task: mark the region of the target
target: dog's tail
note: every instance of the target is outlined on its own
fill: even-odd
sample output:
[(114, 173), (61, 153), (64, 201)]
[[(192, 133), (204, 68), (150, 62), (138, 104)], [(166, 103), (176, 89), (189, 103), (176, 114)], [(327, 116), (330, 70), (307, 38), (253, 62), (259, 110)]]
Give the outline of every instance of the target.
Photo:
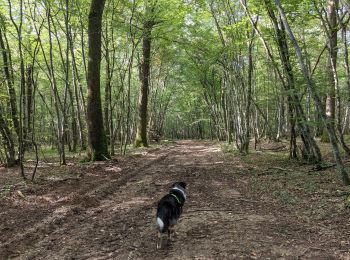
[(165, 227), (163, 220), (159, 217), (157, 217), (157, 226), (159, 231), (162, 232), (164, 231), (164, 227)]

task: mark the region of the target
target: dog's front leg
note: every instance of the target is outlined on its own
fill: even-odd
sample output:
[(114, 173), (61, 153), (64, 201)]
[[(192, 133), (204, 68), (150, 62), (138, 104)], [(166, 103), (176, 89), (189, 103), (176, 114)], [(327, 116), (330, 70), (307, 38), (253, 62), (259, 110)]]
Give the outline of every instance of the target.
[(158, 231), (158, 233), (157, 238), (158, 236), (157, 243), (157, 249), (160, 249), (162, 245), (162, 236), (160, 231)]

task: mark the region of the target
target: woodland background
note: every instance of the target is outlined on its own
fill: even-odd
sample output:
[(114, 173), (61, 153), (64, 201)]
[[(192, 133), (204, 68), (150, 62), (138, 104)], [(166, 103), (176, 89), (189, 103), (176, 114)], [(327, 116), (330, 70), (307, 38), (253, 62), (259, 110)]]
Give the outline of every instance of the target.
[[(350, 100), (349, 35), (350, 5), (347, 1), (329, 0), (250, 1), (210, 0), (138, 0), (102, 1), (102, 26), (95, 34), (88, 30), (96, 1), (74, 0), (15, 0), (2, 0), (0, 11), (0, 139), (0, 163), (9, 166), (20, 165), (22, 177), (26, 177), (25, 162), (52, 153), (58, 153), (60, 164), (66, 164), (66, 157), (74, 153), (80, 153), (82, 157), (90, 150), (92, 136), (101, 135), (106, 148), (100, 157), (91, 157), (87, 159), (107, 159), (117, 153), (125, 154), (130, 145), (148, 146), (148, 141), (158, 141), (166, 139), (208, 139), (224, 141), (236, 148), (242, 154), (247, 154), (250, 149), (258, 149), (260, 140), (289, 140), (289, 157), (315, 164), (316, 170), (324, 167), (319, 141), (330, 142), (336, 165), (344, 184), (350, 184), (341, 156), (350, 154), (347, 144), (350, 124)], [(97, 73), (100, 78), (95, 89), (101, 100), (95, 99), (89, 94), (88, 67), (93, 53), (98, 55), (98, 49), (91, 52), (91, 41), (95, 35), (101, 37), (101, 66)], [(88, 116), (89, 101), (92, 108), (101, 109), (102, 117)], [(90, 122), (99, 122), (100, 133), (88, 131)]]
[[(205, 259), (290, 259), (350, 259), (350, 226), (349, 219), (350, 197), (349, 160), (350, 124), (350, 73), (349, 62), (350, 4), (347, 0), (58, 0), (0, 0), (0, 210), (0, 259)], [(171, 243), (160, 250), (156, 250), (155, 214), (158, 200), (167, 193), (171, 184), (180, 180), (188, 183), (188, 198)]]

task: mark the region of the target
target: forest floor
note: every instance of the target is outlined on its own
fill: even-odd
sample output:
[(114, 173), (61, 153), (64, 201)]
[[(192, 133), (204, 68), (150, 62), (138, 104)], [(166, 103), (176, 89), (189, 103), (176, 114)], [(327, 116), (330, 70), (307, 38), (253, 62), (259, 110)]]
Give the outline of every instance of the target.
[[(288, 160), (288, 154), (283, 143), (265, 144), (262, 152), (253, 152), (246, 157), (225, 151), (225, 147), (213, 142), (182, 141), (159, 147), (142, 150), (124, 157), (118, 156), (111, 161), (94, 163), (79, 163), (72, 160), (66, 167), (50, 162), (40, 162), (35, 184), (18, 181), (17, 170), (0, 168), (0, 259), (189, 259), (350, 259), (350, 210), (344, 208), (345, 192), (334, 167), (320, 172), (310, 171), (313, 167)], [(157, 200), (167, 193), (171, 184), (177, 181), (188, 182), (188, 198), (181, 218), (176, 227), (177, 234), (168, 245), (156, 251), (156, 240), (155, 217)]]

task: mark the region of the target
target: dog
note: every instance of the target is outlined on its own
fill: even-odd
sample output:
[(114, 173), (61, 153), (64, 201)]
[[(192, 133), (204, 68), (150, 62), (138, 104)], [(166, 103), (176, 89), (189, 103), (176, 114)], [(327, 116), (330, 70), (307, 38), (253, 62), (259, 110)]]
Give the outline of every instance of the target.
[(166, 232), (168, 234), (167, 238), (168, 244), (170, 240), (171, 229), (177, 222), (182, 212), (182, 208), (185, 202), (187, 197), (186, 188), (187, 184), (184, 182), (177, 182), (172, 185), (170, 190), (168, 194), (161, 198), (161, 199), (158, 203), (157, 210), (156, 221), (158, 232), (157, 249), (160, 249), (162, 245), (162, 234)]

